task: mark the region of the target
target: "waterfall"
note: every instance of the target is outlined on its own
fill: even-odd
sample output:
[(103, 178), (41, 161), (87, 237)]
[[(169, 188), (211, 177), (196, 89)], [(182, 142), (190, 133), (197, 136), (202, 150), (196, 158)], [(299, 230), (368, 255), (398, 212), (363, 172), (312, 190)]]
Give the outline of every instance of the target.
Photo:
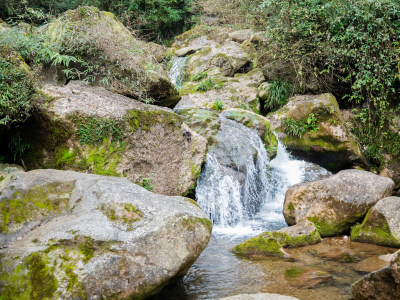
[(268, 229), (274, 230), (285, 226), (282, 210), (285, 194), (288, 188), (293, 185), (301, 182), (313, 180), (331, 175), (328, 171), (314, 164), (294, 159), (279, 140), (276, 158), (270, 161), (263, 143), (256, 132), (234, 121), (221, 118), (221, 126), (217, 138), (218, 142), (216, 146), (209, 151), (204, 169), (198, 180), (196, 191), (196, 199), (199, 204), (214, 223), (214, 232), (241, 234), (259, 233)]
[(170, 62), (170, 66), (168, 71), (168, 75), (171, 81), (174, 85), (176, 89), (178, 89), (183, 86), (184, 80), (185, 70), (188, 59), (188, 57), (173, 57)]

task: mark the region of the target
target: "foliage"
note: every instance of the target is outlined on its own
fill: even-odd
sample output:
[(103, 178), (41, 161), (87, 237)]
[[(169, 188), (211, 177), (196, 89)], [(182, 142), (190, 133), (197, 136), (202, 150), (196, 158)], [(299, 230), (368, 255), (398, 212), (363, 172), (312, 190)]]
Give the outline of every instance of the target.
[(195, 90), (198, 91), (202, 92), (206, 92), (206, 91), (214, 89), (214, 84), (211, 78), (203, 80), (198, 86), (196, 86)]
[(154, 189), (155, 188), (151, 178), (143, 178), (141, 184), (140, 184), (141, 186), (149, 191), (153, 191)]
[[(10, 127), (12, 123), (19, 123), (25, 121), (30, 115), (35, 103), (34, 102), (35, 87), (31, 77), (26, 69), (19, 65), (14, 64), (8, 59), (0, 57), (0, 125), (4, 125)], [(4, 51), (5, 48), (0, 46), (0, 51)]]
[(355, 121), (353, 125), (352, 131), (357, 137), (361, 143), (364, 149), (364, 152), (368, 160), (378, 166), (384, 162), (384, 154), (386, 153), (395, 158), (400, 156), (400, 126), (391, 121), (396, 119), (396, 113), (400, 113), (400, 106), (396, 109), (384, 110), (385, 109), (376, 110), (365, 108), (355, 113)]
[(59, 1), (47, 0), (43, 1), (35, 0), (31, 1), (23, 0), (5, 0), (0, 2), (0, 18), (7, 20), (22, 21), (39, 24), (49, 20), (53, 16), (57, 16), (64, 11), (77, 8), (79, 6), (94, 6), (102, 10), (113, 12), (122, 20), (125, 25), (135, 30), (139, 30), (141, 34), (153, 39), (159, 40), (170, 37), (186, 30), (194, 24), (195, 18), (191, 12), (192, 6), (192, 0), (109, 0), (105, 1), (95, 0), (63, 0)]
[(221, 100), (217, 98), (213, 104), (212, 109), (216, 110), (221, 111), (224, 109), (225, 105), (224, 101)]
[(22, 157), (24, 153), (30, 146), (28, 143), (24, 142), (19, 131), (14, 131), (11, 135), (10, 141), (8, 147), (10, 151), (13, 155), (14, 162), (15, 162)]
[(273, 81), (268, 87), (267, 91), (268, 95), (266, 101), (265, 99), (264, 108), (268, 111), (272, 111), (277, 109), (286, 104), (287, 100), (291, 93), (291, 87), (289, 83), (282, 81), (277, 80), (279, 81)]
[(198, 81), (206, 77), (207, 77), (207, 72), (200, 72), (196, 74), (191, 76), (190, 79), (190, 81)]
[(388, 0), (302, 0), (298, 1), (284, 0), (265, 0), (263, 3), (264, 19), (271, 36), (279, 50), (275, 54), (278, 60), (290, 62), (297, 73), (297, 83), (304, 87), (309, 78), (316, 78), (326, 91), (333, 92), (342, 98), (356, 103), (367, 102), (378, 109), (387, 107), (392, 99), (398, 99), (399, 93), (397, 78), (400, 53), (400, 13), (400, 2)]
[(113, 141), (118, 141), (122, 140), (122, 130), (117, 121), (110, 119), (105, 118), (101, 119), (97, 118), (89, 118), (88, 122), (82, 122), (80, 125), (78, 130), (79, 142), (83, 144), (93, 145), (100, 146), (104, 140), (111, 136)]
[(314, 113), (310, 113), (305, 121), (297, 121), (290, 118), (288, 118), (284, 119), (283, 126), (285, 132), (290, 135), (301, 138), (306, 132), (314, 132), (318, 130), (318, 121), (315, 114)]

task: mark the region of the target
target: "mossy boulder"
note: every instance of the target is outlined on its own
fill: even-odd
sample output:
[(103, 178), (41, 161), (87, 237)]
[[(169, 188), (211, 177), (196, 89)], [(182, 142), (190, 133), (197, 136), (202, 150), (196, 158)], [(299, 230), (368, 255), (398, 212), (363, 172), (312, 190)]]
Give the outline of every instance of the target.
[[(364, 167), (369, 165), (357, 142), (344, 125), (344, 120), (335, 97), (331, 94), (323, 94), (319, 95), (303, 95), (290, 98), (287, 104), (280, 109), (266, 116), (270, 121), (273, 129), (277, 132), (279, 138), (286, 147), (294, 154), (305, 159), (319, 164), (332, 171), (337, 171), (357, 165)], [(295, 127), (306, 128), (306, 132), (300, 136), (291, 133), (289, 126), (284, 124), (289, 120), (296, 122)], [(307, 128), (305, 124), (309, 124)]]
[(287, 227), (277, 231), (272, 231), (265, 232), (234, 247), (234, 253), (239, 255), (254, 256), (252, 255), (275, 256), (286, 257), (287, 255), (282, 248), (293, 248), (316, 244), (321, 241), (321, 237), (316, 227), (312, 222), (307, 221), (303, 221), (293, 226)]
[(387, 197), (377, 202), (369, 211), (361, 224), (354, 226), (351, 232), (351, 240), (356, 241), (363, 242), (392, 247), (400, 248), (400, 197)]
[[(111, 76), (105, 86), (110, 90), (139, 99), (153, 98), (158, 105), (172, 107), (179, 101), (180, 97), (162, 67), (147, 48), (154, 48), (134, 38), (127, 28), (122, 25), (112, 13), (101, 11), (94, 7), (82, 6), (64, 13), (58, 18), (41, 29), (48, 41), (62, 54), (78, 54), (86, 60), (100, 65), (100, 75), (94, 81), (98, 84), (103, 77)], [(85, 66), (77, 64), (75, 67), (85, 70)]]
[(143, 299), (156, 293), (173, 280), (184, 275), (206, 246), (210, 238), (212, 225), (202, 210), (192, 200), (181, 197), (168, 197), (149, 192), (125, 179), (57, 170), (36, 170), (24, 173), (13, 173), (0, 183), (0, 294), (2, 299), (92, 299), (96, 298)]
[(351, 289), (352, 289), (351, 299), (358, 300), (375, 300), (388, 299), (388, 300), (400, 298), (400, 285), (399, 281), (400, 275), (399, 269), (400, 271), (400, 251), (397, 251), (394, 255), (391, 261), (389, 266), (383, 268), (375, 272), (370, 273), (363, 277), (352, 285)]
[(207, 141), (188, 127), (180, 116), (169, 109), (145, 104), (111, 92), (101, 87), (91, 87), (77, 81), (72, 81), (67, 85), (62, 87), (47, 85), (41, 90), (48, 96), (48, 102), (43, 104), (44, 108), (39, 118), (26, 126), (23, 136), (30, 145), (23, 158), (28, 169), (45, 168), (53, 168), (93, 173), (101, 175), (122, 176), (135, 183), (144, 185), (158, 193), (169, 195), (185, 195), (191, 191), (195, 185), (205, 159)]
[(358, 221), (363, 218), (370, 208), (380, 200), (391, 195), (394, 187), (394, 183), (391, 179), (382, 177), (369, 172), (357, 170), (344, 170), (328, 178), (317, 181), (298, 184), (290, 188), (286, 191), (283, 213), (287, 224), (293, 225), (305, 220), (309, 220), (315, 224), (322, 237), (338, 235), (347, 231)]
[(9, 174), (16, 172), (24, 172), (24, 170), (21, 166), (13, 164), (8, 164), (0, 163), (0, 182), (6, 178)]

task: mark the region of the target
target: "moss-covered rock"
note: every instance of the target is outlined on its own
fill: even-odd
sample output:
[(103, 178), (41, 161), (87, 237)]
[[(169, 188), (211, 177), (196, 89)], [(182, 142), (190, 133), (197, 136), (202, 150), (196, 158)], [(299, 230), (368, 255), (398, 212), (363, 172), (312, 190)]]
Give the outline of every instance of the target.
[(283, 249), (289, 247), (289, 248), (300, 247), (315, 244), (321, 241), (321, 237), (314, 224), (308, 221), (303, 221), (296, 225), (278, 230), (280, 231), (265, 232), (238, 245), (234, 249), (235, 254), (250, 256), (254, 255), (273, 256), (278, 256), (283, 257), (287, 256)]
[(43, 92), (48, 95), (49, 101), (44, 107), (40, 119), (27, 125), (23, 137), (30, 145), (23, 158), (28, 169), (45, 168), (52, 168), (85, 172), (111, 176), (123, 176), (135, 183), (142, 184), (143, 179), (150, 180), (155, 192), (170, 195), (187, 195), (195, 184), (205, 159), (207, 141), (188, 127), (180, 116), (167, 109), (142, 103), (111, 92), (103, 88), (87, 86), (79, 82), (72, 81), (67, 86), (59, 87), (48, 85), (43, 88)]
[(395, 247), (400, 247), (400, 204), (400, 197), (387, 197), (377, 202), (369, 211), (361, 224), (354, 226), (351, 232), (351, 240), (356, 241), (370, 243), (379, 245)]
[(212, 224), (198, 205), (184, 197), (168, 197), (152, 193), (124, 179), (65, 171), (51, 170), (36, 170), (28, 172), (13, 173), (0, 183), (0, 299), (67, 299), (116, 298), (143, 299), (156, 293), (172, 280), (184, 275), (206, 246), (211, 234)]
[(322, 236), (333, 236), (347, 231), (358, 221), (363, 218), (370, 208), (381, 199), (391, 195), (394, 185), (391, 179), (382, 177), (365, 171), (353, 170), (344, 170), (330, 177), (318, 181), (298, 184), (288, 189), (286, 193), (283, 212), (287, 223), (293, 225), (301, 221), (308, 220), (313, 222)]
[[(122, 25), (112, 13), (101, 11), (94, 7), (81, 6), (74, 10), (70, 10), (62, 14), (59, 18), (45, 26), (42, 31), (50, 42), (58, 47), (58, 51), (67, 54), (78, 54), (86, 60), (94, 64), (100, 65), (100, 74), (95, 80), (98, 84), (101, 78), (111, 76), (106, 87), (118, 93), (131, 96), (140, 99), (153, 98), (158, 105), (172, 107), (179, 101), (180, 97), (170, 81), (166, 73), (149, 51), (146, 44), (134, 38), (127, 28)], [(85, 65), (79, 65), (75, 66), (85, 72)]]
[[(319, 164), (332, 171), (336, 171), (356, 165), (364, 167), (369, 166), (357, 142), (344, 125), (344, 121), (337, 102), (335, 98), (332, 94), (324, 94), (315, 96), (308, 95), (296, 96), (290, 99), (287, 104), (275, 112), (268, 115), (270, 121), (273, 129), (277, 132), (278, 136), (284, 145), (295, 154), (306, 159)], [(297, 126), (306, 128), (306, 132), (300, 136), (292, 133), (288, 125), (284, 125), (287, 120), (296, 121)]]

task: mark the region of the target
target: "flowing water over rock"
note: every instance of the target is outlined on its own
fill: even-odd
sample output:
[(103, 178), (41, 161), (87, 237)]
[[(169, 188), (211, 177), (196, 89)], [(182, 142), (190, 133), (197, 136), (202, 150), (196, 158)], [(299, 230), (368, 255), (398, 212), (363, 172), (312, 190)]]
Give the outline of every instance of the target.
[(188, 57), (173, 57), (170, 62), (170, 67), (168, 71), (168, 75), (172, 83), (174, 84), (175, 88), (179, 89), (183, 84), (186, 65), (187, 65)]

